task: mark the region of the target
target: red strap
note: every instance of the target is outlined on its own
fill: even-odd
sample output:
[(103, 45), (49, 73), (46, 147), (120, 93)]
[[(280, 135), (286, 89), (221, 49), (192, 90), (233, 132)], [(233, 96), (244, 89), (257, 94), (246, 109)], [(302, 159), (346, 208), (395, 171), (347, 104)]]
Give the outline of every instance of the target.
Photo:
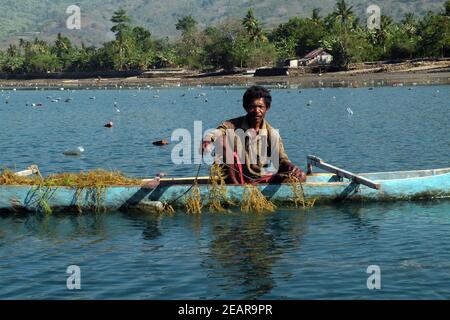
[(245, 184), (243, 172), (242, 165), (239, 160), (239, 158), (236, 152), (233, 152), (233, 156), (235, 161), (235, 163), (237, 167), (239, 172), (239, 176), (240, 182), (243, 186), (244, 182)]

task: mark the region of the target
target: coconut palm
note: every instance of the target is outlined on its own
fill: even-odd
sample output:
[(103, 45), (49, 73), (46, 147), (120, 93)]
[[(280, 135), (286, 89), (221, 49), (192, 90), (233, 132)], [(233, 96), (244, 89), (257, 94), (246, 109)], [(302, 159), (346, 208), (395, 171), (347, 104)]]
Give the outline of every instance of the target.
[(332, 16), (335, 20), (338, 20), (341, 24), (341, 25), (345, 27), (346, 26), (352, 21), (354, 17), (353, 6), (348, 6), (345, 0), (339, 0), (336, 4), (335, 10), (333, 11)]
[(263, 33), (260, 25), (258, 20), (254, 17), (253, 10), (249, 9), (245, 17), (243, 18), (242, 23), (248, 34), (251, 42), (265, 42), (268, 40), (267, 39)]

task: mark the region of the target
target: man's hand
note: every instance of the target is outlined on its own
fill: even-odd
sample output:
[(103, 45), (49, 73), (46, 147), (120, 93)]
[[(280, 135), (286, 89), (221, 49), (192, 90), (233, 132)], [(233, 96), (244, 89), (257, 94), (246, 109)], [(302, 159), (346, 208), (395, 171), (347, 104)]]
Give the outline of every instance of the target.
[(212, 148), (212, 142), (210, 137), (205, 137), (202, 142), (200, 151), (203, 153), (207, 153), (211, 152)]
[(295, 165), (293, 171), (292, 169), (292, 174), (298, 178), (301, 182), (305, 182), (306, 180), (306, 176), (305, 172), (296, 166)]
[(305, 182), (306, 180), (306, 176), (305, 172), (290, 162), (286, 162), (281, 165), (278, 173), (289, 174), (291, 174), (296, 177), (302, 182)]

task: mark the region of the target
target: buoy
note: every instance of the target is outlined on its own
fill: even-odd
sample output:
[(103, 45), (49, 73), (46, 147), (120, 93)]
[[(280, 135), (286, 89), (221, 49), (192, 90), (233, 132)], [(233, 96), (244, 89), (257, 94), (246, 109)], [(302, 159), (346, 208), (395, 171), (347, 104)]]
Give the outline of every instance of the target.
[(161, 141), (157, 141), (153, 142), (153, 145), (160, 146), (167, 145), (170, 143), (166, 140), (159, 140)]
[(113, 126), (113, 122), (108, 122), (108, 123), (103, 126), (107, 128), (112, 128)]
[(69, 156), (79, 156), (83, 154), (85, 150), (82, 146), (78, 146), (76, 150), (67, 150), (63, 152), (64, 155)]

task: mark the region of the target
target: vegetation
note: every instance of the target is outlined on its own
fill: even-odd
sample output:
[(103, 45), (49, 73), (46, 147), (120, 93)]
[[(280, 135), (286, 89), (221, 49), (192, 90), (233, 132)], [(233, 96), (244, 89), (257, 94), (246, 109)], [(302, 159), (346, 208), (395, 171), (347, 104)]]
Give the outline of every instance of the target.
[(0, 52), (0, 71), (9, 73), (75, 71), (115, 71), (144, 70), (163, 67), (182, 67), (202, 70), (244, 68), (251, 68), (274, 65), (277, 61), (296, 56), (301, 56), (319, 47), (323, 47), (333, 55), (335, 66), (344, 69), (353, 62), (430, 57), (450, 57), (450, 0), (445, 2), (439, 13), (430, 12), (420, 18), (411, 13), (405, 14), (401, 22), (395, 22), (393, 18), (383, 15), (381, 21), (381, 28), (370, 30), (356, 17), (354, 7), (344, 0), (338, 0), (332, 12), (326, 16), (322, 17), (319, 9), (313, 9), (309, 17), (294, 17), (270, 30), (264, 29), (260, 21), (250, 8), (242, 19), (229, 19), (212, 26), (201, 29), (198, 22), (190, 15), (180, 17), (175, 25), (180, 35), (176, 40), (154, 38), (149, 30), (144, 27), (134, 25), (124, 9), (120, 9), (114, 12), (111, 19), (112, 26), (110, 31), (114, 33), (114, 39), (105, 43), (100, 47), (82, 45), (75, 46), (68, 37), (59, 33), (55, 41), (50, 43), (37, 38), (33, 40), (22, 40), (17, 44), (12, 44), (5, 50)]
[[(106, 187), (111, 185), (118, 186), (138, 186), (142, 185), (142, 180), (127, 177), (119, 172), (111, 172), (100, 169), (86, 172), (54, 174), (43, 178), (39, 176), (21, 176), (15, 175), (10, 169), (5, 169), (0, 174), (0, 185), (19, 185), (34, 186), (30, 195), (28, 205), (35, 205), (38, 211), (49, 214), (53, 211), (47, 202), (52, 198), (54, 191), (53, 187), (68, 187), (76, 189), (76, 205), (79, 212), (83, 212), (80, 203), (83, 202), (82, 196), (90, 209), (97, 212), (106, 210), (105, 206), (106, 196)], [(86, 203), (82, 204), (86, 208)]]

